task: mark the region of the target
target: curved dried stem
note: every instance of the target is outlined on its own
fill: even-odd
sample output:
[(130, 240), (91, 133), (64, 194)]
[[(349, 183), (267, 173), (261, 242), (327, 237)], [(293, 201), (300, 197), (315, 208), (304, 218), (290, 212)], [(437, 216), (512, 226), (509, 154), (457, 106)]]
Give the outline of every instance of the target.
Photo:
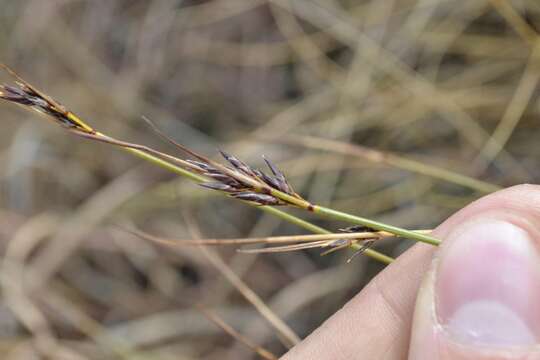
[(256, 344), (251, 340), (245, 336), (240, 333), (222, 319), (213, 311), (200, 304), (196, 304), (196, 309), (201, 313), (208, 319), (219, 327), (225, 332), (249, 348), (261, 357), (261, 358), (269, 360), (276, 360), (279, 358), (273, 354), (268, 350)]

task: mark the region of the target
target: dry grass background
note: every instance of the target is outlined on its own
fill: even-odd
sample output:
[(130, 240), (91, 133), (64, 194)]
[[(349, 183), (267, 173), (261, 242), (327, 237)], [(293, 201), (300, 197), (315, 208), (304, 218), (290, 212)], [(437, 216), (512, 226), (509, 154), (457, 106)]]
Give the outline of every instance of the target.
[[(199, 151), (213, 155), (219, 146), (258, 166), (264, 153), (274, 160), (304, 197), (339, 209), (409, 228), (430, 228), (472, 200), (501, 186), (538, 181), (540, 153), (538, 107), (540, 4), (535, 0), (509, 1), (382, 0), (374, 1), (321, 0), (109, 1), (54, 0), (0, 1), (0, 59), (104, 132), (171, 151), (139, 119), (143, 114), (158, 122), (170, 136)], [(167, 248), (143, 241), (110, 225), (127, 219), (150, 233), (177, 238), (214, 237), (230, 238), (304, 233), (304, 231), (175, 177), (105, 145), (79, 141), (7, 102), (0, 105), (0, 241), (1, 253), (0, 353), (3, 359), (254, 359), (256, 355), (203, 316), (193, 305), (200, 302), (241, 333), (279, 356), (289, 344), (237, 290), (254, 295), (293, 330), (289, 340), (306, 336), (363, 287), (382, 266), (361, 256), (346, 266), (347, 251), (321, 258), (318, 251), (252, 256), (225, 249), (207, 252), (197, 248)], [(389, 240), (377, 245), (377, 249), (395, 257), (412, 243), (408, 241)], [(316, 221), (333, 230), (344, 224)], [(463, 174), (482, 181), (463, 180), (455, 174)]]

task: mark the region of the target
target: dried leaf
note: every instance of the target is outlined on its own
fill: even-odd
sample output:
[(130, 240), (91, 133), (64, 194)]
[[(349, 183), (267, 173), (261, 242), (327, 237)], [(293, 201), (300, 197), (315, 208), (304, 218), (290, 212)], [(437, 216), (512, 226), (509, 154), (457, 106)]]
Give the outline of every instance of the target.
[(339, 243), (334, 242), (326, 246), (333, 246), (332, 248), (321, 253), (320, 256), (325, 256), (339, 250), (349, 247), (352, 243), (352, 240), (340, 239), (336, 241)]
[(297, 244), (281, 246), (276, 246), (257, 249), (239, 249), (236, 251), (243, 253), (257, 254), (260, 253), (274, 253), (295, 251), (313, 248), (322, 247), (328, 242), (323, 240), (324, 241), (319, 241), (303, 244)]

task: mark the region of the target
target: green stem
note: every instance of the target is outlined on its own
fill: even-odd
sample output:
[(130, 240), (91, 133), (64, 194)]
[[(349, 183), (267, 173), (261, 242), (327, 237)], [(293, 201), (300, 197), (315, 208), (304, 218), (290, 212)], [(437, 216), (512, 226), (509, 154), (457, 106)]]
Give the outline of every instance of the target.
[[(182, 176), (186, 177), (195, 182), (203, 182), (207, 180), (204, 177), (193, 173), (180, 167), (170, 163), (155, 156), (141, 150), (127, 147), (120, 147), (124, 150), (142, 159)], [(269, 206), (256, 206), (260, 209), (293, 224), (297, 225), (305, 229), (314, 233), (325, 234), (331, 233), (330, 231), (304, 220), (273, 207)], [(395, 259), (371, 249), (367, 249), (364, 253), (368, 256), (385, 264), (391, 264)], [(357, 244), (354, 244), (350, 247), (357, 250), (361, 247)]]
[(175, 165), (157, 157), (146, 152), (141, 150), (128, 147), (120, 147), (124, 150), (133, 154), (142, 159), (150, 162), (162, 168), (166, 169), (179, 175), (183, 176), (192, 180), (199, 183), (207, 180), (204, 176), (199, 175)]
[[(304, 220), (289, 214), (274, 207), (266, 206), (261, 206), (260, 209), (264, 211), (282, 219), (288, 222), (295, 224), (308, 230), (314, 233), (325, 234), (330, 234), (331, 232), (325, 229)], [(366, 255), (383, 263), (388, 264), (392, 263), (394, 259), (388, 256), (374, 250), (370, 249), (366, 249), (364, 252)], [(358, 244), (352, 244), (350, 247), (355, 250), (359, 250), (362, 246)]]
[(437, 246), (440, 244), (441, 241), (428, 235), (419, 233), (379, 222), (328, 208), (318, 205), (314, 205), (303, 199), (300, 199), (275, 189), (271, 189), (270, 193), (274, 196), (284, 201), (303, 209), (325, 217), (355, 224), (367, 226), (375, 229), (389, 232), (399, 236)]
[[(379, 230), (387, 231), (396, 235), (437, 246), (441, 241), (428, 235), (419, 233), (368, 219), (324, 207), (317, 205), (313, 205), (307, 201), (290, 195), (275, 189), (271, 189), (272, 195), (300, 208), (329, 218), (366, 226)], [(204, 182), (206, 178), (157, 157), (145, 151), (129, 147), (121, 147), (125, 150), (145, 160), (197, 182)], [(277, 216), (290, 222), (296, 224), (316, 233), (327, 233), (325, 230), (301, 219), (272, 207), (260, 206), (265, 211), (270, 212)], [(381, 260), (380, 255), (385, 256), (378, 253), (373, 254), (372, 251), (366, 251), (366, 254)]]
[(386, 231), (394, 234), (403, 237), (437, 246), (441, 243), (441, 241), (428, 235), (382, 223), (369, 219), (353, 215), (328, 208), (317, 205), (314, 205), (312, 211), (317, 214), (330, 218), (359, 225), (363, 225), (377, 230)]

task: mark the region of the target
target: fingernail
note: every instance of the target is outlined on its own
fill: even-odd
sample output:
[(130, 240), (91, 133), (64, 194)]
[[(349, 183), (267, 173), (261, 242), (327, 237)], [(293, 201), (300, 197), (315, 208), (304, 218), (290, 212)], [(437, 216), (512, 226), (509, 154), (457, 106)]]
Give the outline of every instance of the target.
[(540, 257), (533, 242), (526, 231), (510, 223), (493, 220), (472, 222), (447, 239), (450, 245), (442, 255), (436, 271), (435, 293), (437, 319), (443, 330), (453, 341), (469, 345), (508, 346), (525, 346), (538, 343), (540, 336)]

